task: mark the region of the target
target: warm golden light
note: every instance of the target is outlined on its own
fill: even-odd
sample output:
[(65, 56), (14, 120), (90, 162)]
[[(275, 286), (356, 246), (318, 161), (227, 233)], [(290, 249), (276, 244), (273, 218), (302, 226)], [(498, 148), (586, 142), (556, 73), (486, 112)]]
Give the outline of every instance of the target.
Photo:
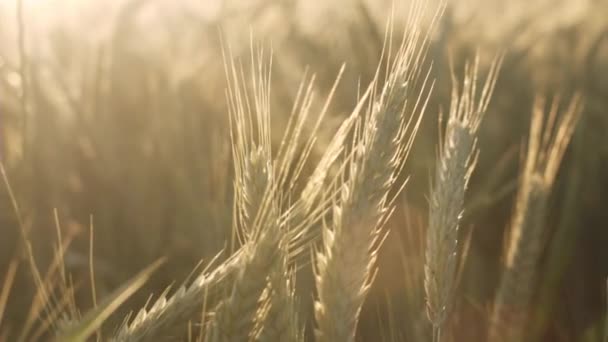
[(174, 341), (336, 342), (349, 341), (431, 342), (598, 341), (608, 332), (603, 284), (608, 265), (608, 25), (606, 0), (0, 0), (0, 341), (113, 341), (117, 342)]

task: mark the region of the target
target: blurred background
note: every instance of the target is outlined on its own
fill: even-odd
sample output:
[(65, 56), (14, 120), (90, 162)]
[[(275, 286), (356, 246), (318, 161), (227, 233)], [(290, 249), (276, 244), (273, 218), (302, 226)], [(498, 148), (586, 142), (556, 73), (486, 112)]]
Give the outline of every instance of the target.
[[(229, 242), (232, 217), (232, 166), (221, 40), (230, 48), (235, 58), (250, 59), (250, 38), (273, 50), (272, 109), (273, 133), (278, 144), (303, 76), (315, 73), (316, 108), (320, 108), (343, 62), (347, 68), (318, 139), (313, 158), (318, 158), (342, 119), (355, 107), (359, 84), (370, 82), (380, 57), (386, 25), (393, 5), (390, 0), (108, 0), (0, 0), (0, 157), (19, 207), (23, 227), (28, 231), (37, 263), (43, 274), (51, 266), (60, 225), (64, 242), (70, 244), (65, 255), (66, 270), (72, 275), (79, 307), (84, 311), (92, 306), (89, 276), (90, 233), (93, 229), (96, 294), (101, 298), (158, 258), (165, 255), (169, 261), (117, 315), (115, 322), (120, 322), (124, 313), (141, 306), (151, 292), (157, 294), (170, 284), (183, 282), (199, 261), (215, 255)], [(501, 269), (505, 233), (510, 222), (521, 157), (535, 95), (560, 96), (567, 101), (576, 91), (584, 95), (585, 108), (553, 193), (546, 239), (531, 324), (539, 341), (600, 341), (606, 312), (606, 277), (608, 270), (608, 11), (607, 0), (451, 0), (432, 37), (429, 59), (436, 86), (406, 170), (412, 177), (389, 224), (391, 235), (381, 250), (379, 275), (362, 314), (359, 335), (361, 341), (373, 341), (390, 331), (402, 341), (427, 340), (430, 328), (425, 319), (422, 273), (424, 232), (427, 218), (427, 196), (436, 154), (439, 113), (448, 109), (451, 86), (450, 59), (458, 76), (465, 62), (480, 54), (482, 71), (498, 53), (506, 55), (496, 89), (481, 130), (481, 156), (469, 190), (462, 234), (469, 247), (452, 322), (455, 341), (483, 341), (488, 314)], [(0, 185), (0, 285), (16, 260), (23, 259), (6, 306), (0, 340), (12, 341), (26, 320), (36, 288), (22, 248), (22, 237), (6, 184)], [(394, 0), (395, 41), (404, 26), (409, 1)], [(428, 1), (429, 19), (438, 4)]]

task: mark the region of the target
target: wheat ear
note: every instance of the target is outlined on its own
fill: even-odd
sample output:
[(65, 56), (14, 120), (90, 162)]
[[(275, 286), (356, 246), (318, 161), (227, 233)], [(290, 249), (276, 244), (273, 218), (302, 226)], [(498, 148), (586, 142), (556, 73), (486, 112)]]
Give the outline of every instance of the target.
[(387, 64), (388, 76), (381, 93), (377, 96), (372, 96), (366, 116), (355, 131), (352, 152), (346, 163), (345, 171), (340, 182), (341, 194), (335, 203), (331, 223), (323, 229), (323, 240), (320, 251), (316, 253), (316, 284), (318, 295), (315, 305), (316, 333), (317, 341), (354, 341), (360, 311), (373, 279), (373, 270), (382, 235), (381, 228), (391, 211), (394, 197), (389, 197), (389, 192), (398, 182), (398, 176), (406, 159), (426, 105), (424, 92), (430, 92), (427, 85), (428, 73), (424, 79), (421, 92), (417, 95), (413, 88), (420, 75), (429, 38), (418, 30), (421, 7), (412, 7), (409, 29), (393, 61)]
[(545, 115), (545, 99), (537, 98), (534, 105), (526, 159), (520, 181), (514, 215), (508, 243), (506, 262), (506, 268), (503, 274), (496, 297), (489, 336), (489, 341), (519, 341), (523, 339), (529, 304), (532, 296), (537, 268), (543, 245), (545, 231), (543, 225), (547, 209), (548, 201), (560, 164), (582, 110), (580, 97), (575, 96), (558, 123), (559, 104), (557, 100), (553, 102), (548, 115)]
[(462, 90), (460, 90), (457, 82), (453, 76), (452, 96), (445, 134), (441, 141), (434, 180), (430, 195), (429, 214), (429, 224), (427, 232), (425, 258), (425, 276), (424, 285), (426, 294), (427, 312), (428, 317), (433, 326), (435, 340), (439, 340), (442, 325), (445, 320), (452, 301), (458, 258), (458, 230), (464, 206), (465, 194), (470, 177), (474, 169), (478, 153), (477, 144), (477, 133), (492, 94), (500, 64), (500, 60), (495, 61), (491, 67), (483, 88), (478, 95), (477, 88), (479, 58), (475, 58), (474, 66), (466, 65)]

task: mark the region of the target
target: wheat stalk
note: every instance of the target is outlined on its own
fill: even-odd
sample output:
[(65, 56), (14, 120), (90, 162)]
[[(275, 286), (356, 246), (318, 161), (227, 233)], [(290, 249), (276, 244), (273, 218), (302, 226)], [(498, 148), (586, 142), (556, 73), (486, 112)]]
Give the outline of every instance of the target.
[[(355, 131), (352, 155), (346, 160), (346, 167), (339, 184), (341, 191), (340, 198), (335, 201), (332, 220), (323, 230), (323, 243), (316, 255), (316, 282), (318, 297), (315, 303), (316, 335), (318, 341), (354, 341), (360, 311), (373, 280), (373, 270), (382, 235), (381, 228), (391, 211), (394, 197), (389, 197), (389, 192), (398, 182), (398, 176), (404, 164), (426, 105), (424, 93), (427, 89), (428, 73), (424, 79), (421, 92), (417, 96), (413, 87), (421, 73), (429, 38), (418, 30), (421, 7), (414, 6), (410, 14), (410, 27), (392, 62), (387, 65), (388, 75), (382, 92), (377, 96), (372, 96), (366, 117)], [(388, 46), (388, 55), (392, 54)], [(416, 99), (412, 106), (411, 99)]]
[(496, 60), (492, 65), (481, 93), (477, 93), (478, 69), (479, 60), (477, 56), (473, 66), (466, 65), (462, 90), (460, 90), (454, 75), (450, 109), (445, 134), (441, 142), (433, 186), (431, 190), (429, 210), (429, 226), (427, 232), (425, 258), (425, 276), (424, 285), (426, 294), (427, 312), (428, 317), (433, 326), (435, 340), (439, 340), (441, 329), (453, 300), (453, 294), (458, 258), (458, 230), (464, 206), (465, 194), (471, 174), (474, 170), (478, 153), (477, 144), (477, 132), (486, 110), (494, 88), (501, 60)]
[(580, 97), (576, 96), (571, 101), (562, 118), (558, 121), (559, 103), (556, 99), (552, 104), (549, 113), (545, 115), (545, 100), (541, 98), (536, 99), (534, 106), (526, 160), (521, 177), (511, 231), (509, 236), (505, 270), (497, 292), (489, 335), (490, 341), (521, 341), (524, 335), (529, 304), (533, 293), (536, 271), (542, 249), (545, 231), (543, 225), (547, 209), (549, 197), (562, 159), (574, 130), (582, 109)]
[[(258, 131), (260, 147), (266, 152), (263, 164), (268, 166), (259, 173), (266, 177), (265, 182), (270, 185), (260, 198), (261, 202), (252, 205), (259, 208), (255, 221), (247, 220), (252, 229), (245, 247), (248, 251), (241, 266), (242, 270), (235, 279), (232, 291), (216, 310), (207, 339), (214, 341), (237, 341), (249, 338), (264, 340), (282, 340), (288, 337), (295, 338), (302, 335), (296, 318), (294, 293), (288, 277), (289, 262), (299, 251), (289, 246), (296, 246), (306, 239), (304, 234), (325, 212), (322, 205), (315, 207), (315, 200), (324, 193), (317, 181), (326, 177), (330, 165), (319, 165), (305, 191), (297, 202), (282, 213), (285, 198), (287, 199), (314, 144), (314, 134), (327, 109), (327, 103), (320, 115), (309, 140), (305, 143), (301, 154), (297, 157), (296, 148), (312, 103), (312, 80), (302, 97), (298, 98), (276, 160), (270, 162), (270, 128), (269, 119), (270, 67), (266, 70), (258, 63), (258, 73), (253, 79), (260, 79), (259, 83), (254, 82), (253, 89), (263, 89), (254, 93), (255, 126)], [(243, 114), (251, 107), (245, 95), (245, 107), (237, 89), (230, 97), (233, 101), (233, 112)], [(235, 145), (235, 150), (243, 150), (256, 143), (251, 140), (248, 144), (238, 144), (246, 139), (240, 138)], [(237, 129), (239, 123), (251, 122), (251, 114), (236, 116)], [(324, 160), (330, 160), (339, 148), (331, 148)], [(342, 68), (328, 99), (332, 96), (343, 69)], [(248, 189), (248, 184), (242, 184), (242, 189)], [(242, 202), (246, 208), (246, 193)], [(237, 79), (233, 66), (232, 77)], [(245, 177), (243, 183), (252, 181)], [(258, 61), (264, 59), (260, 53)]]

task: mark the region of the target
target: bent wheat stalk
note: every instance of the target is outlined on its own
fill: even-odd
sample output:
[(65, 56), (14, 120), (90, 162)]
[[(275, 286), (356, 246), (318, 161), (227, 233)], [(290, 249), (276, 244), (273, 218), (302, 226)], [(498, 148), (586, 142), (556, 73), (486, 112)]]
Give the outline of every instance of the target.
[[(341, 195), (335, 202), (331, 223), (323, 229), (323, 243), (316, 255), (316, 284), (318, 295), (315, 305), (316, 333), (317, 341), (354, 341), (360, 310), (372, 283), (377, 251), (382, 239), (382, 226), (392, 210), (394, 197), (388, 197), (393, 185), (399, 185), (398, 177), (406, 159), (426, 105), (431, 88), (428, 84), (428, 74), (424, 75), (420, 93), (416, 94), (414, 87), (422, 73), (422, 67), (428, 45), (428, 35), (421, 33), (418, 26), (422, 7), (414, 7), (411, 13), (409, 29), (393, 61), (389, 60), (387, 80), (380, 94), (372, 96), (366, 116), (355, 130), (351, 155), (347, 159), (339, 184)], [(392, 54), (388, 46), (388, 55)]]
[[(143, 308), (132, 322), (124, 324), (114, 338), (115, 341), (170, 341), (185, 335), (190, 322), (200, 322), (202, 306), (219, 309), (207, 336), (218, 339), (227, 338), (218, 333), (220, 327), (229, 325), (219, 317), (230, 317), (230, 312), (236, 312), (235, 307), (247, 308), (249, 316), (240, 330), (251, 330), (253, 320), (260, 320), (256, 313), (260, 304), (269, 307), (269, 303), (258, 303), (263, 290), (274, 287), (278, 289), (279, 285), (268, 285), (267, 276), (271, 279), (276, 272), (283, 274), (282, 262), (294, 263), (307, 249), (308, 241), (315, 238), (315, 231), (309, 228), (323, 217), (328, 209), (329, 201), (319, 202), (320, 198), (333, 196), (324, 188), (330, 168), (342, 150), (342, 144), (354, 120), (350, 117), (341, 128), (308, 182), (302, 195), (281, 212), (284, 205), (283, 200), (289, 197), (280, 190), (294, 183), (296, 178), (288, 172), (305, 163), (315, 141), (314, 135), (327, 109), (343, 70), (339, 74), (309, 139), (304, 144), (302, 153), (296, 153), (312, 100), (312, 84), (302, 84), (288, 127), (276, 159), (271, 161), (269, 112), (270, 84), (270, 67), (261, 63), (263, 55), (259, 54), (256, 61), (252, 58), (253, 99), (248, 97), (243, 74), (225, 54), (226, 75), (229, 81), (227, 92), (231, 123), (231, 138), (235, 163), (235, 204), (239, 210), (235, 210), (234, 226), (238, 236), (240, 246), (231, 257), (210, 271), (205, 270), (189, 287), (182, 286), (171, 298), (164, 294), (150, 307)], [(236, 298), (235, 288), (244, 289), (253, 289), (249, 298)], [(250, 276), (254, 276), (258, 279), (247, 285)], [(249, 331), (238, 336), (248, 336), (254, 332)]]

